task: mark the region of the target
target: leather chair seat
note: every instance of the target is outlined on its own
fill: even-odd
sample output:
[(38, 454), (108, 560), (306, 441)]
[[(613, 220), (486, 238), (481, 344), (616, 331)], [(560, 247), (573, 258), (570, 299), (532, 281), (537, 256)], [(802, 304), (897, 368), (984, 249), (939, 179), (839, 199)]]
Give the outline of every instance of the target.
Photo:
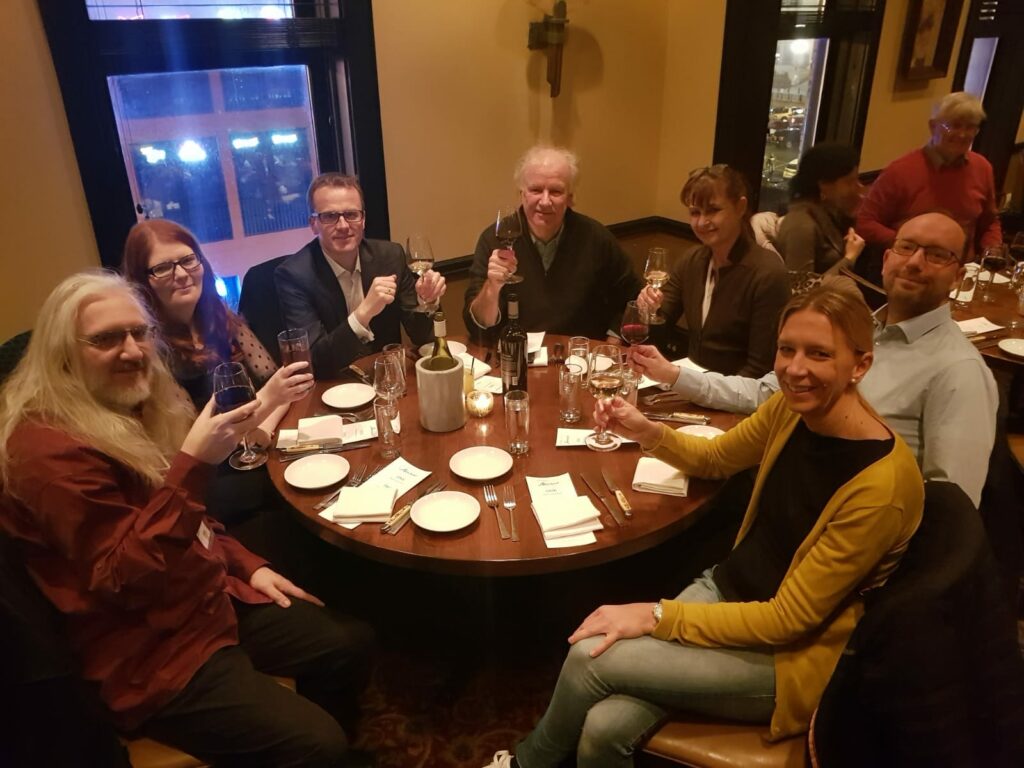
[(653, 756), (662, 760), (644, 760), (644, 764), (655, 765), (663, 761), (701, 768), (805, 768), (809, 765), (806, 756), (806, 738), (802, 736), (791, 738), (775, 743), (766, 743), (767, 727), (763, 726), (686, 719), (668, 721), (650, 738), (643, 748), (645, 756)]

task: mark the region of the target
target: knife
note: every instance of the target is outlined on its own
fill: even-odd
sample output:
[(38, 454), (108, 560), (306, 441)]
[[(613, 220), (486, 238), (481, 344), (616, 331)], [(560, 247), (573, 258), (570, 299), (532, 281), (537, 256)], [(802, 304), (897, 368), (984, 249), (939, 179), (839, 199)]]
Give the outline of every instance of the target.
[(320, 440), (303, 443), (298, 443), (294, 445), (279, 449), (282, 453), (286, 455), (337, 447), (343, 444), (342, 438), (325, 438)]
[(601, 474), (609, 490), (613, 492), (619, 505), (627, 518), (632, 517), (632, 509), (630, 504), (624, 493), (614, 481), (606, 470), (602, 470)]
[(667, 414), (650, 412), (644, 411), (643, 413), (648, 419), (666, 421), (675, 421), (692, 424), (706, 425), (710, 423), (710, 417), (701, 414), (682, 412), (676, 412)]
[(347, 369), (368, 385), (372, 385), (372, 380), (368, 373), (358, 366), (352, 363)]
[(339, 445), (300, 452), (296, 453), (284, 454), (279, 457), (279, 462), (284, 463), (308, 456), (320, 454), (335, 453), (362, 448), (372, 444), (373, 440), (365, 440), (357, 442), (347, 443)]
[(602, 502), (609, 512), (612, 517), (619, 526), (625, 525), (625, 520), (620, 512), (609, 503), (605, 495), (602, 494), (597, 484), (592, 482), (586, 475), (580, 472), (580, 477), (594, 494)]

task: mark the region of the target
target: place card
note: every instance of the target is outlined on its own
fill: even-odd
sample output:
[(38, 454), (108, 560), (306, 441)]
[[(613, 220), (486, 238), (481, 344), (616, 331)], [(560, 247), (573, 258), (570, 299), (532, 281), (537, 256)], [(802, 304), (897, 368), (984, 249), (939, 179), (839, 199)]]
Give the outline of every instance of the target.
[[(566, 428), (558, 427), (556, 433), (556, 447), (578, 447), (585, 446), (585, 441), (587, 437), (593, 433), (593, 429), (581, 428)], [(616, 435), (623, 443), (635, 443), (636, 441), (622, 436)]]
[(579, 496), (569, 473), (548, 477), (526, 477), (531, 499), (531, 508), (541, 530), (547, 548), (564, 548), (589, 545), (596, 543), (594, 531), (603, 529), (597, 510), (586, 496)]
[(363, 486), (393, 488), (396, 492), (396, 497), (402, 496), (431, 474), (431, 471), (418, 468), (400, 457), (376, 473), (365, 482)]
[(526, 477), (529, 492), (532, 499), (558, 497), (569, 498), (576, 497), (578, 493), (568, 472), (563, 474), (549, 477)]
[(475, 378), (474, 388), (479, 391), (489, 392), (492, 394), (502, 394), (503, 388), (501, 377), (486, 375)]

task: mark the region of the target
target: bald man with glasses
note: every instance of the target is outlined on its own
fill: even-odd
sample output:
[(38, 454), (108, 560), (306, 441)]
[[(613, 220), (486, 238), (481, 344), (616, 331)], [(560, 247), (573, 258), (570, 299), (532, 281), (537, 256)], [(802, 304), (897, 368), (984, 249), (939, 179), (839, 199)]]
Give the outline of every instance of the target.
[(445, 278), (431, 270), (418, 279), (409, 268), (403, 247), (395, 243), (364, 238), (366, 216), (362, 190), (355, 177), (330, 172), (313, 179), (307, 194), (310, 211), (310, 227), (317, 237), (282, 263), (274, 273), (282, 315), (287, 328), (306, 328), (310, 340), (314, 368), (318, 376), (334, 377), (356, 359), (382, 349), (386, 344), (400, 342), (403, 325), (412, 342), (422, 345), (433, 338), (431, 318), (425, 307), (439, 300), (445, 291)]

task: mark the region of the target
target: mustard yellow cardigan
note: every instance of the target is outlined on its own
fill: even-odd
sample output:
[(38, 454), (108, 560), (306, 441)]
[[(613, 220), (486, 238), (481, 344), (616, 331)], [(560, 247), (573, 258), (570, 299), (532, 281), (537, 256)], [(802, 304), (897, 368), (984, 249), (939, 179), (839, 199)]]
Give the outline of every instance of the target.
[[(771, 740), (804, 732), (850, 634), (863, 613), (862, 592), (883, 583), (896, 567), (920, 521), (923, 507), (923, 481), (912, 452), (896, 434), (891, 452), (856, 475), (836, 491), (797, 550), (774, 597), (766, 602), (700, 604), (663, 600), (663, 617), (652, 633), (654, 637), (708, 647), (771, 647), (775, 657), (776, 704), (770, 728)], [(750, 417), (714, 441), (688, 436), (666, 428), (650, 454), (697, 477), (722, 478), (760, 463), (753, 493), (736, 541), (746, 536), (755, 518), (764, 481), (800, 418), (789, 410), (779, 392)]]

